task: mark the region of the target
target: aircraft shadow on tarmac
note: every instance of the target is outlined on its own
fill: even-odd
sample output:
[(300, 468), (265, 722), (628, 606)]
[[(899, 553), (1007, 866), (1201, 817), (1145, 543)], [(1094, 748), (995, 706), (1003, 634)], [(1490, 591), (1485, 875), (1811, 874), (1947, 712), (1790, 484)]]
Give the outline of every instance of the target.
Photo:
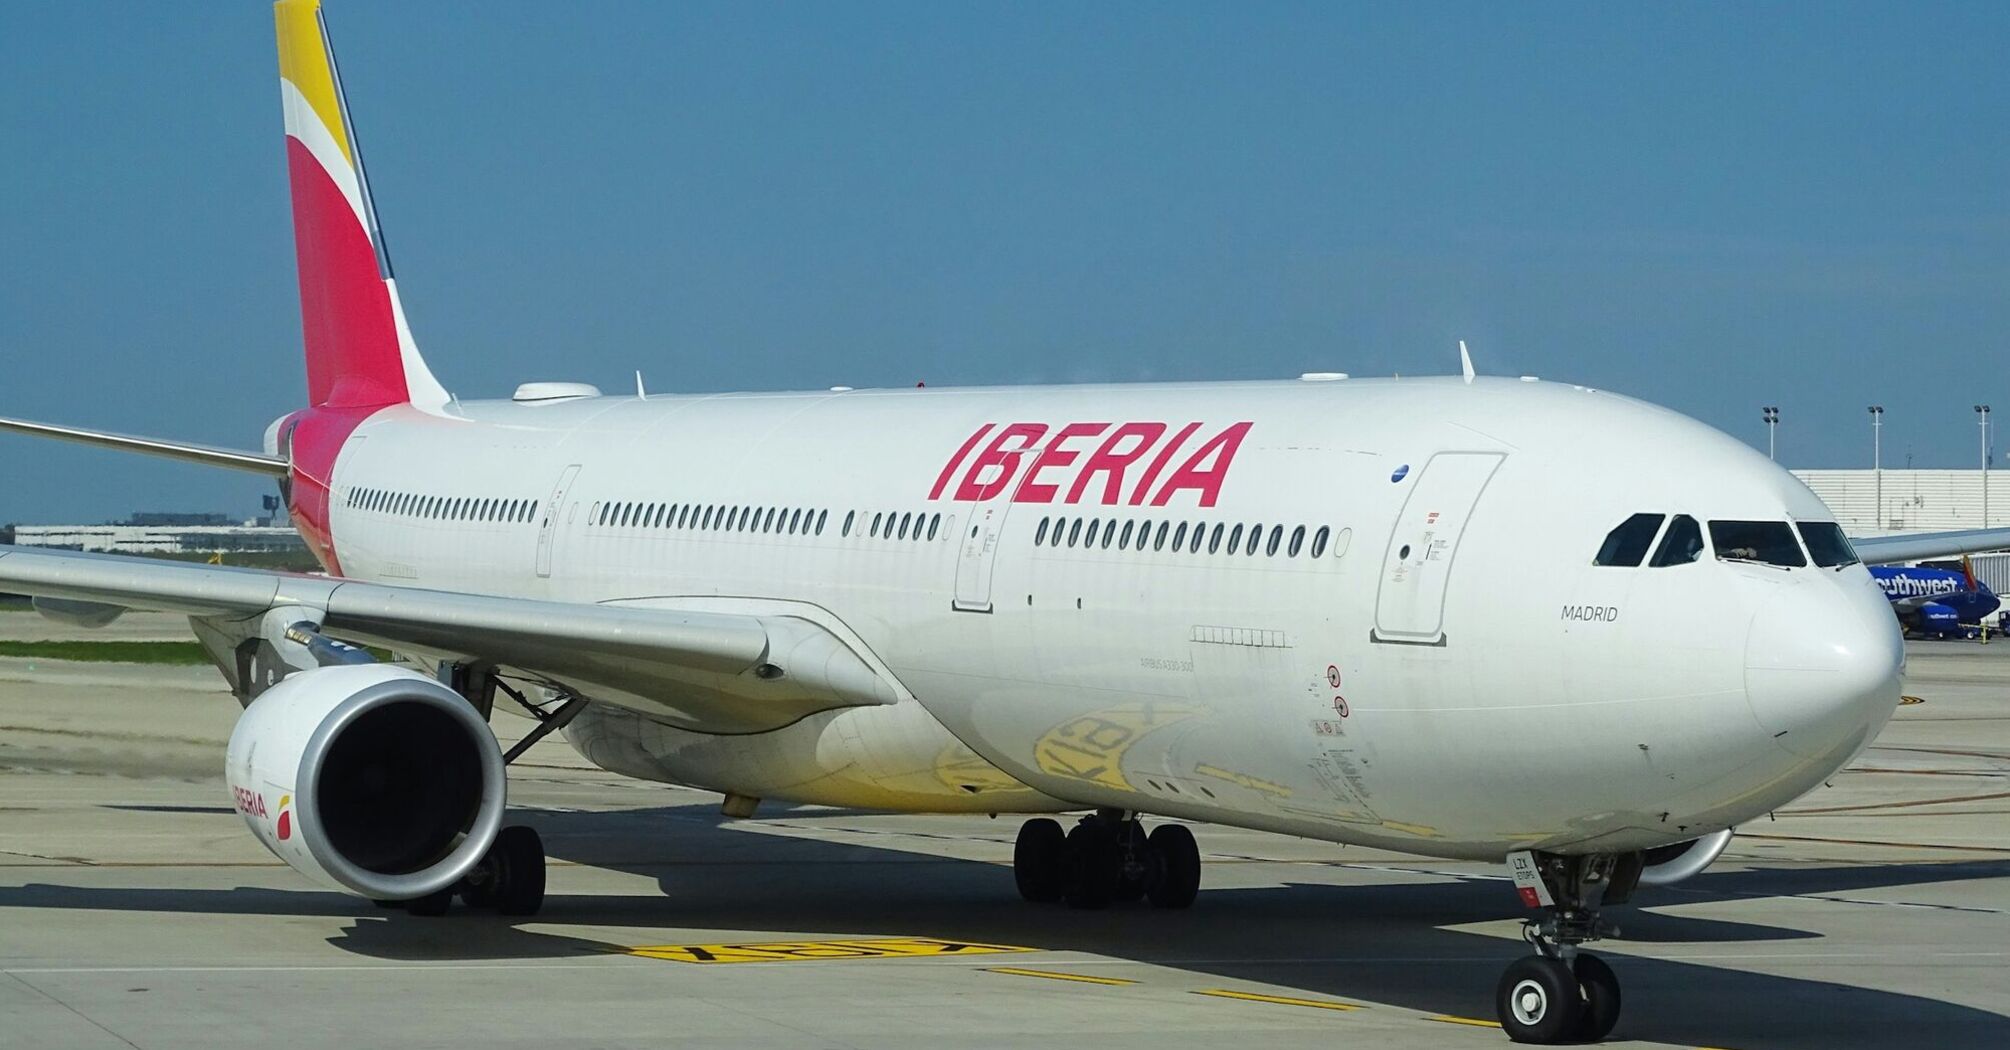
[[(1089, 953), (1203, 974), (1195, 986), (1247, 982), (1435, 1014), (1490, 1018), (1492, 986), (1506, 963), (1526, 950), (1512, 939), (1444, 927), (1518, 918), (1512, 892), (1499, 880), (1360, 886), (1315, 885), (1205, 889), (1191, 911), (1162, 913), (1140, 903), (1092, 912), (1019, 901), (1008, 868), (884, 846), (745, 832), (706, 805), (610, 812), (524, 811), (517, 818), (538, 827), (553, 858), (656, 879), (660, 895), (550, 896), (529, 929), (461, 908), (440, 920), (366, 911), (331, 944), (360, 955), (395, 960), (543, 959), (608, 954), (631, 946), (542, 931), (554, 926), (666, 927), (682, 942), (790, 940), (807, 937), (926, 937)], [(1900, 1034), (1909, 1046), (2010, 1046), (2010, 1017), (1919, 996), (1626, 954), (1628, 942), (1714, 944), (1729, 963), (1743, 944), (1762, 957), (1769, 943), (1818, 939), (1817, 933), (1623, 907), (1607, 913), (1625, 933), (1596, 947), (1617, 968), (1626, 992), (1626, 1010), (1612, 1038), (1740, 1048), (1884, 1046)], [(1711, 872), (1644, 900), (1648, 907), (2010, 876), (2010, 862)], [(231, 913), (358, 915), (355, 899), (318, 891), (76, 888), (37, 884), (0, 890), (0, 906)], [(666, 978), (683, 964), (664, 963)]]

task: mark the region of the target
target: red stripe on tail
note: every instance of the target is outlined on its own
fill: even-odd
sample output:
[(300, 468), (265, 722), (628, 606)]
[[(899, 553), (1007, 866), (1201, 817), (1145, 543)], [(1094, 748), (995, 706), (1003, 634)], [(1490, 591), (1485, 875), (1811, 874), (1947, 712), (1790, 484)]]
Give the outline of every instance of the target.
[(338, 185), (300, 140), (288, 136), (287, 142), (310, 405), (351, 408), (403, 403), (409, 398), (390, 299), (370, 238)]

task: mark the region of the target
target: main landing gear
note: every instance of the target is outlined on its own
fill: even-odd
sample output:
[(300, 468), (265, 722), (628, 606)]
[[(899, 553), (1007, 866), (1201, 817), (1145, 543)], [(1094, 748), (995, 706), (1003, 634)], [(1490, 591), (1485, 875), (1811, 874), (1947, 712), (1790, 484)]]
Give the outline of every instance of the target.
[(1065, 834), (1058, 822), (1047, 817), (1024, 822), (1015, 843), (1014, 873), (1019, 892), (1026, 900), (1041, 903), (1064, 901), (1074, 908), (1099, 909), (1116, 902), (1144, 898), (1157, 908), (1185, 908), (1192, 904), (1199, 888), (1201, 865), (1198, 848), (1190, 831), (1183, 825), (1163, 824), (1147, 835), (1136, 817), (1119, 810), (1101, 810), (1084, 818)]
[(1516, 1042), (1539, 1044), (1591, 1043), (1603, 1040), (1614, 1029), (1621, 1007), (1620, 987), (1611, 968), (1596, 956), (1580, 951), (1580, 945), (1617, 931), (1599, 919), (1600, 905), (1623, 902), (1638, 882), (1642, 855), (1564, 856), (1523, 851), (1508, 857), (1515, 883), (1525, 903), (1541, 909), (1541, 917), (1526, 920), (1523, 935), (1537, 951), (1512, 963), (1499, 979), (1495, 999), (1498, 1018), (1505, 1032)]
[(431, 917), (445, 915), (456, 893), (468, 907), (493, 910), (505, 916), (530, 916), (540, 910), (544, 898), (546, 882), (545, 855), (539, 834), (527, 825), (502, 828), (490, 849), (468, 874), (456, 885), (427, 896), (399, 903), (412, 915)]

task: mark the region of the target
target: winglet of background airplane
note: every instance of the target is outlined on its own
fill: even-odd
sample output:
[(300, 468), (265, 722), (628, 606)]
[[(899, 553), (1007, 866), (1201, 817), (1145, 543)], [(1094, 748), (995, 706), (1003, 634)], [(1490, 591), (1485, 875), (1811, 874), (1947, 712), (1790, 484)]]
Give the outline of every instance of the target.
[(1466, 383), (1470, 384), (1475, 379), (1475, 371), (1465, 341), (1459, 340), (1459, 349), (1463, 378)]
[(449, 397), (424, 363), (407, 326), (356, 137), (317, 0), (279, 0), (275, 9), (310, 404), (317, 406), (368, 407), (410, 402), (428, 411), (444, 407)]

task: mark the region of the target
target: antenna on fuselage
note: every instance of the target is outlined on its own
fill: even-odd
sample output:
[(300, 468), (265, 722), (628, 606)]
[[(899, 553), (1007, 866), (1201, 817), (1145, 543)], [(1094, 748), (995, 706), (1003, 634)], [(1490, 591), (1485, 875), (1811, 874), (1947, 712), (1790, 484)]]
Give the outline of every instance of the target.
[(1475, 377), (1475, 372), (1465, 340), (1459, 340), (1458, 344), (1463, 378), (1466, 383), (1471, 383)]

